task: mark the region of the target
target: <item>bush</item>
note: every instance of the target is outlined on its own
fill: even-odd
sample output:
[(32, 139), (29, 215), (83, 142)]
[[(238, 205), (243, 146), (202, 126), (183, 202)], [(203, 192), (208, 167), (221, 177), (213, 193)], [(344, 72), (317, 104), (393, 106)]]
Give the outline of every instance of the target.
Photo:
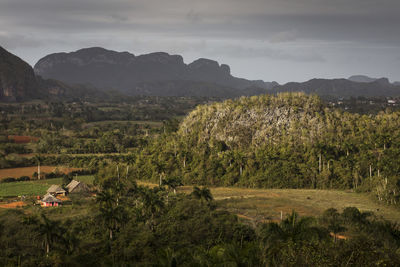
[(28, 176), (22, 176), (19, 178), (15, 180), (19, 181), (29, 181), (31, 178)]
[(16, 180), (16, 179), (12, 177), (8, 177), (3, 179), (2, 178), (1, 183), (6, 183), (15, 182)]

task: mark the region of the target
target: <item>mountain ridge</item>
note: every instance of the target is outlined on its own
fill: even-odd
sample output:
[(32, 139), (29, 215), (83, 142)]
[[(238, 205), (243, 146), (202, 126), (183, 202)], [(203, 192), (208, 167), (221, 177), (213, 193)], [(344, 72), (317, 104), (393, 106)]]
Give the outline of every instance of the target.
[[(278, 84), (274, 82), (270, 83), (260, 80), (252, 81), (235, 77), (231, 75), (229, 66), (210, 59), (200, 58), (188, 64), (184, 63), (182, 55), (173, 55), (163, 52), (158, 52), (136, 56), (128, 52), (118, 52), (97, 47), (82, 49), (68, 53), (57, 53), (48, 55), (39, 60), (34, 67), (35, 73), (46, 78), (50, 78), (59, 80), (69, 83), (87, 83), (101, 89), (108, 89), (113, 88), (127, 94), (134, 95), (140, 94), (141, 90), (136, 90), (139, 85), (146, 87), (150, 94), (157, 95), (155, 94), (165, 95), (156, 87), (151, 87), (152, 84), (164, 82), (171, 83), (171, 81), (187, 82), (192, 81), (196, 83), (200, 82), (204, 82), (231, 88), (232, 96), (241, 95), (246, 95), (245, 90), (250, 87), (258, 87), (262, 89), (269, 89)], [(180, 93), (185, 96), (185, 91)], [(242, 91), (240, 94), (236, 91)]]
[(308, 81), (300, 83), (298, 82), (290, 82), (283, 85), (279, 85), (268, 91), (269, 93), (292, 92), (304, 92), (308, 94), (316, 94), (322, 97), (329, 97), (344, 98), (364, 96), (365, 97), (381, 97), (379, 96), (389, 97), (400, 96), (400, 85), (391, 84), (387, 78), (381, 78), (368, 83), (351, 81), (347, 79), (312, 79)]

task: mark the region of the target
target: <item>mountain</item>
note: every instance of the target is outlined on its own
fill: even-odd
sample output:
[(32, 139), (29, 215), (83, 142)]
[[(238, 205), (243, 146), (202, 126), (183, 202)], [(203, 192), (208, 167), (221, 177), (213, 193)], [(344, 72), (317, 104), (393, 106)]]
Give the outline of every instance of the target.
[(393, 85), (398, 86), (400, 86), (400, 82), (396, 81), (397, 82), (393, 82)]
[[(34, 67), (35, 73), (45, 78), (50, 78), (70, 83), (90, 84), (100, 89), (116, 89), (124, 93), (135, 95), (143, 94), (150, 95), (168, 95), (185, 96), (194, 94), (208, 96), (210, 92), (214, 95), (223, 95), (228, 96), (247, 95), (246, 88), (255, 87), (265, 90), (273, 87), (277, 83), (268, 83), (261, 81), (254, 81), (233, 77), (228, 66), (209, 59), (199, 59), (189, 64), (184, 63), (182, 56), (178, 55), (170, 55), (166, 53), (160, 52), (136, 56), (127, 52), (117, 52), (97, 47), (80, 49), (76, 52), (51, 54), (39, 60)], [(203, 92), (201, 84), (206, 87)]]
[(22, 101), (35, 99), (58, 100), (63, 100), (83, 98), (94, 99), (108, 99), (111, 97), (121, 97), (115, 93), (107, 93), (86, 85), (70, 85), (56, 80), (48, 79), (44, 79), (39, 76), (35, 76), (34, 71), (30, 65), (18, 57), (1, 47), (0, 48), (0, 101), (12, 102), (17, 101)]
[(0, 100), (7, 101), (13, 101), (33, 97), (38, 94), (39, 88), (35, 77), (34, 72), (31, 66), (18, 57), (10, 53), (6, 50), (0, 46)]
[(383, 78), (367, 83), (355, 82), (345, 79), (314, 79), (301, 83), (291, 82), (284, 85), (275, 86), (269, 93), (290, 92), (296, 92), (300, 91), (309, 94), (316, 94), (322, 97), (343, 97), (345, 98), (362, 96), (366, 97), (393, 96), (400, 96), (400, 86), (391, 84), (387, 78)]
[(373, 78), (363, 75), (354, 75), (350, 77), (347, 79), (354, 82), (365, 83), (369, 83), (373, 82), (377, 80), (377, 78)]

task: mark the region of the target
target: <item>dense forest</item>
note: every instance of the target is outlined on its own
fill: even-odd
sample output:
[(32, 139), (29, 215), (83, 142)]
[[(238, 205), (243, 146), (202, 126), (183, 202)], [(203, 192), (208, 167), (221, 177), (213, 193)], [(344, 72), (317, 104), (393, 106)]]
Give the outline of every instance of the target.
[[(95, 199), (88, 199), (81, 196), (71, 196), (73, 204), (63, 208), (42, 210), (39, 206), (28, 213), (21, 210), (2, 211), (0, 219), (0, 265), (5, 266), (328, 266), (335, 265), (366, 266), (375, 265), (398, 266), (400, 262), (398, 251), (400, 247), (400, 232), (395, 224), (375, 218), (373, 214), (360, 211), (356, 208), (349, 207), (340, 212), (334, 209), (326, 210), (321, 217), (300, 217), (295, 211), (279, 222), (271, 222), (261, 223), (255, 228), (241, 222), (237, 216), (221, 209), (207, 188), (194, 187), (193, 192), (189, 194), (174, 194), (173, 190), (179, 185), (170, 181), (152, 189), (136, 185), (130, 173), (117, 173), (115, 168), (105, 168), (95, 177), (99, 190)], [(346, 230), (349, 236), (342, 236), (337, 234)]]

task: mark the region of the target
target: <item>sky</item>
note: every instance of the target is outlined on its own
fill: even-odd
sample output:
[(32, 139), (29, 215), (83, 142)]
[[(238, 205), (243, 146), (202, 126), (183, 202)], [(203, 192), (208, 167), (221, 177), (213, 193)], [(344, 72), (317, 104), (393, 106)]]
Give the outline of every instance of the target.
[(33, 65), (41, 58), (49, 54), (59, 52), (71, 52), (82, 48), (97, 46), (116, 51), (127, 51), (136, 55), (160, 51), (182, 55), (187, 64), (198, 58), (209, 58), (230, 66), (233, 75), (249, 79), (260, 79), (282, 83), (293, 81), (304, 81), (314, 78), (346, 78), (352, 75), (364, 74), (373, 77), (387, 77), (392, 81), (400, 81), (400, 0), (196, 0), (0, 0), (0, 45)]

